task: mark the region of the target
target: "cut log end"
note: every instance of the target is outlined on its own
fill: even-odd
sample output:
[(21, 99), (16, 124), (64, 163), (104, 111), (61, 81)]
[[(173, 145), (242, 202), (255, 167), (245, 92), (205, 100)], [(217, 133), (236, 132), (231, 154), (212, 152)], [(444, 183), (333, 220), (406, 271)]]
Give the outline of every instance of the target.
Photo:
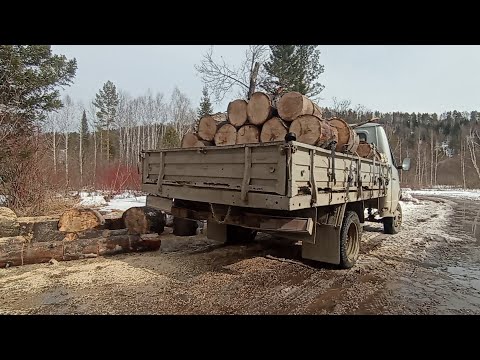
[(129, 234), (139, 234), (156, 233), (160, 234), (164, 231), (165, 221), (165, 214), (161, 211), (154, 208), (145, 206), (146, 207), (133, 207), (124, 212), (123, 216), (123, 220), (127, 229)]
[(343, 119), (339, 118), (333, 118), (328, 121), (329, 124), (337, 129), (338, 137), (337, 145), (336, 147), (336, 151), (345, 152), (345, 151), (354, 153), (357, 149), (359, 144), (359, 139), (358, 135)]
[(102, 216), (98, 211), (91, 209), (69, 209), (62, 214), (58, 222), (58, 230), (64, 232), (68, 232), (70, 233), (84, 231), (84, 230), (98, 228), (104, 225), (105, 221)]
[(292, 122), (289, 131), (296, 134), (296, 140), (303, 143), (316, 146), (327, 147), (334, 141), (336, 141), (336, 130), (328, 124), (328, 123), (313, 115), (302, 115)]
[(237, 132), (236, 128), (232, 124), (226, 123), (220, 127), (214, 137), (214, 139), (215, 145), (220, 146), (235, 145), (237, 136)]
[(274, 117), (264, 123), (262, 128), (260, 137), (260, 141), (264, 143), (266, 142), (283, 141), (288, 131), (288, 127), (279, 117)]
[(312, 102), (310, 99), (298, 92), (290, 92), (283, 95), (278, 101), (277, 106), (278, 113), (281, 118), (286, 121), (292, 121), (300, 116), (305, 115), (313, 115), (319, 118), (323, 117), (322, 116), (322, 111), (319, 106)]
[(199, 138), (196, 133), (188, 132), (182, 139), (181, 146), (182, 148), (203, 147), (212, 145), (213, 144), (209, 142), (204, 140), (199, 139)]
[(247, 102), (242, 99), (238, 99), (229, 103), (227, 111), (228, 116), (228, 120), (232, 125), (236, 127), (240, 127), (246, 123), (247, 119)]
[(197, 134), (200, 139), (208, 141), (212, 141), (217, 130), (217, 123), (213, 117), (209, 115), (208, 115), (201, 118), (198, 125), (198, 132)]
[(257, 125), (261, 125), (267, 121), (271, 117), (273, 113), (272, 101), (268, 95), (262, 92), (255, 92), (251, 97), (248, 103), (247, 108), (247, 113), (248, 119), (251, 124)]
[(254, 125), (245, 125), (239, 129), (237, 133), (236, 142), (236, 144), (238, 144), (259, 143), (260, 139), (260, 132), (258, 128)]

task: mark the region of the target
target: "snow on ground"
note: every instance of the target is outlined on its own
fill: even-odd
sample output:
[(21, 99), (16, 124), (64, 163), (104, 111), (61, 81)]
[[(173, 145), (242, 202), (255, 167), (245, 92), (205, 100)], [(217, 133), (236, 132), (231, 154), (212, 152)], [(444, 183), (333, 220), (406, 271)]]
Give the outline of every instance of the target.
[(109, 195), (104, 192), (98, 191), (92, 192), (82, 192), (78, 193), (81, 199), (78, 205), (81, 206), (98, 208), (102, 211), (107, 211), (119, 210), (124, 211), (132, 207), (141, 206), (146, 206), (146, 196), (140, 196), (131, 191), (127, 191), (123, 193), (114, 196), (111, 200), (107, 200)]
[(80, 201), (79, 205), (81, 206), (92, 207), (96, 207), (106, 205), (107, 203), (104, 197), (100, 195), (92, 195), (90, 196), (85, 197)]
[(465, 190), (463, 189), (451, 189), (453, 188), (445, 189), (441, 189), (435, 188), (437, 189), (424, 189), (420, 190), (402, 189), (403, 195), (408, 197), (409, 195), (440, 196), (451, 197), (461, 199), (480, 200), (480, 189)]
[(104, 206), (99, 210), (105, 211), (120, 210), (124, 211), (132, 207), (138, 207), (146, 205), (146, 196), (137, 196), (129, 192), (128, 192), (117, 195)]

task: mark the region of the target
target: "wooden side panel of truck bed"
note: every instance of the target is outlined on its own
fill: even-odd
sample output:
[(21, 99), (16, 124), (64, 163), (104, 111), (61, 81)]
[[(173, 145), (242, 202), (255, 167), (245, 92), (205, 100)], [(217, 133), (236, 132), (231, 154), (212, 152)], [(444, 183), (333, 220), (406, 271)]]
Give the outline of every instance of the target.
[[(319, 206), (363, 199), (377, 198), (385, 195), (387, 184), (380, 179), (388, 179), (388, 165), (346, 154), (336, 153), (333, 160), (330, 151), (296, 142), (287, 143), (270, 143), (184, 149), (175, 149), (148, 151), (144, 152), (142, 183), (143, 190), (153, 195), (203, 202), (247, 207), (292, 210), (307, 208), (313, 204)], [(310, 186), (315, 183), (315, 187)]]

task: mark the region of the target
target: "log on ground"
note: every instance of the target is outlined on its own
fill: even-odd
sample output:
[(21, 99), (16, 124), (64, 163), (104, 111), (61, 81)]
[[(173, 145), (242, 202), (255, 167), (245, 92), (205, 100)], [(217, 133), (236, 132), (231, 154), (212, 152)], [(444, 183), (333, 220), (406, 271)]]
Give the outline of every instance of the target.
[(336, 129), (329, 125), (328, 123), (313, 115), (302, 115), (292, 122), (289, 132), (294, 133), (297, 141), (311, 145), (319, 146), (327, 148), (333, 141), (336, 141), (337, 134), (336, 133)]
[(23, 236), (32, 242), (58, 241), (62, 241), (66, 234), (58, 230), (58, 223), (59, 219), (55, 217), (43, 216), (38, 217), (23, 217), (17, 218), (20, 226), (20, 235)]
[(266, 94), (262, 92), (255, 92), (250, 99), (247, 105), (247, 116), (250, 123), (258, 126), (263, 124), (274, 115), (274, 109), (272, 105), (272, 101), (270, 97)]
[(214, 141), (216, 146), (222, 146), (235, 145), (236, 141), (237, 133), (237, 129), (232, 124), (226, 123), (220, 126), (217, 132), (214, 137)]
[(313, 115), (319, 118), (323, 117), (322, 116), (322, 111), (318, 105), (305, 96), (298, 92), (290, 92), (285, 94), (279, 99), (277, 103), (277, 107), (278, 113), (281, 118), (286, 121), (292, 121), (300, 116), (305, 115)]
[(0, 237), (7, 237), (18, 236), (20, 233), (20, 229), (17, 217), (15, 213), (10, 209), (6, 207), (0, 207)]
[(22, 236), (16, 236), (12, 237), (0, 237), (0, 267), (3, 268), (8, 265), (9, 266), (17, 266), (23, 264), (23, 249), (28, 243), (26, 239)]
[(285, 137), (288, 132), (288, 125), (284, 121), (277, 117), (274, 117), (264, 123), (262, 127), (260, 137), (260, 141), (264, 143), (266, 142), (283, 141)]
[(62, 214), (58, 222), (58, 230), (71, 233), (83, 231), (88, 229), (92, 229), (99, 228), (103, 226), (105, 222), (102, 215), (98, 211), (91, 209), (69, 209)]
[(254, 125), (244, 125), (238, 130), (236, 140), (236, 144), (238, 144), (259, 143), (260, 139), (260, 132), (258, 128)]
[(142, 207), (134, 207), (130, 208), (124, 212), (123, 217), (124, 222), (129, 234), (139, 234), (156, 233), (160, 234), (164, 231), (165, 221), (166, 223), (165, 213), (157, 209), (147, 206)]
[(229, 103), (227, 110), (228, 120), (232, 125), (236, 127), (240, 127), (246, 123), (247, 119), (247, 102), (242, 99), (238, 99)]

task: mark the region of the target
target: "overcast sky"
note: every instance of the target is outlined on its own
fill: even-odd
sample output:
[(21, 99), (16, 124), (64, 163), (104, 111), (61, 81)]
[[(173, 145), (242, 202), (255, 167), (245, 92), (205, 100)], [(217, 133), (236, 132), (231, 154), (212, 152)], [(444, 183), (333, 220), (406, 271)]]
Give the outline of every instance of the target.
[[(428, 46), (424, 45), (406, 46), (321, 45), (321, 62), (326, 68), (318, 80), (326, 86), (320, 96), (324, 99), (318, 103), (322, 106), (331, 106), (333, 97), (351, 100), (352, 105), (361, 104), (372, 110), (388, 111), (431, 112), (480, 110), (480, 46)], [(78, 68), (74, 84), (65, 91), (75, 99), (88, 103), (107, 80), (111, 81), (120, 89), (134, 96), (142, 95), (149, 89), (169, 96), (175, 86), (188, 95), (194, 106), (198, 106), (201, 95), (202, 83), (194, 68), (209, 46), (137, 45), (110, 46), (92, 45), (51, 46), (54, 53), (77, 58)], [(215, 56), (223, 56), (227, 62), (238, 64), (244, 56), (246, 46), (233, 45), (229, 46), (214, 46)], [(223, 103), (214, 104), (215, 111), (226, 111), (227, 104), (236, 94), (232, 93)]]

